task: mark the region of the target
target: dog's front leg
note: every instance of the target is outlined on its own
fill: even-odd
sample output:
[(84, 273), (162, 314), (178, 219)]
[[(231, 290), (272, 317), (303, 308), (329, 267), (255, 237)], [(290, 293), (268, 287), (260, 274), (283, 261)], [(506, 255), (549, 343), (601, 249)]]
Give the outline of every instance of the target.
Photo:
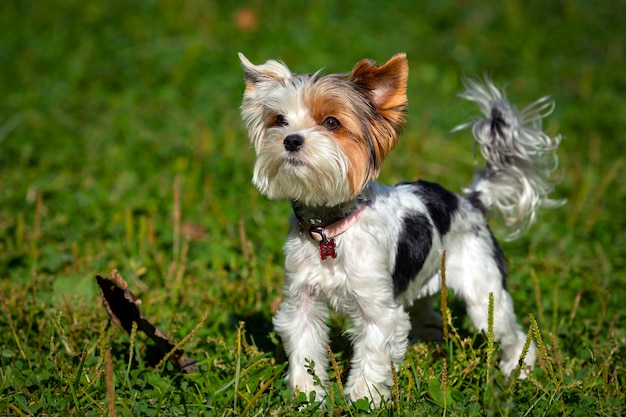
[(326, 346), (329, 342), (327, 321), (329, 316), (328, 307), (314, 289), (307, 286), (296, 288), (288, 285), (285, 292), (285, 298), (273, 320), (274, 327), (282, 342), (289, 359), (289, 367), (287, 377), (290, 387), (295, 391), (304, 392), (308, 395), (312, 392), (316, 392), (316, 399), (321, 400), (325, 395), (324, 387), (317, 384), (310, 371), (309, 364), (314, 364), (314, 371), (321, 382), (325, 385), (327, 381), (328, 356)]
[(346, 392), (353, 401), (366, 397), (378, 404), (383, 399), (388, 399), (393, 380), (391, 367), (399, 365), (404, 359), (408, 345), (408, 336), (410, 329), (410, 318), (401, 305), (391, 302), (387, 305), (382, 306), (374, 302), (366, 303), (361, 304), (358, 314), (352, 315), (353, 328), (351, 334), (354, 346), (354, 354), (352, 360), (350, 374), (346, 388)]

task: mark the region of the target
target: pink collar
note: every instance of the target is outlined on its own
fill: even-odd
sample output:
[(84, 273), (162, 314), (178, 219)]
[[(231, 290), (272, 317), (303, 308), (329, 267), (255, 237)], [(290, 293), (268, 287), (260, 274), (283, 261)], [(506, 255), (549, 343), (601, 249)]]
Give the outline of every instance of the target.
[(350, 227), (356, 223), (367, 205), (365, 201), (359, 206), (359, 208), (347, 216), (327, 226), (312, 226), (301, 223), (300, 226), (309, 233), (310, 237), (320, 243), (320, 255), (322, 260), (325, 260), (329, 256), (335, 259), (336, 255), (334, 238), (343, 233)]

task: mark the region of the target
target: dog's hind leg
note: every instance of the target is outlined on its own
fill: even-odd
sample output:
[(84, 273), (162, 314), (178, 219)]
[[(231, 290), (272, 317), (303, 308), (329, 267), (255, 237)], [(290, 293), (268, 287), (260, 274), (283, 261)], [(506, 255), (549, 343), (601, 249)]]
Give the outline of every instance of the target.
[[(511, 296), (505, 288), (505, 277), (506, 269), (500, 257), (501, 253), (490, 235), (468, 234), (465, 240), (453, 250), (449, 250), (446, 262), (446, 266), (448, 287), (453, 290), (455, 294), (465, 302), (468, 315), (477, 330), (488, 333), (488, 323), (489, 293), (493, 295), (494, 306), (493, 321), (493, 331), (494, 339), (500, 342), (500, 369), (507, 377), (515, 369), (519, 362), (525, 342), (526, 336), (517, 321)], [(535, 347), (532, 343), (524, 359), (524, 365), (519, 377), (526, 377), (534, 365), (536, 357)]]

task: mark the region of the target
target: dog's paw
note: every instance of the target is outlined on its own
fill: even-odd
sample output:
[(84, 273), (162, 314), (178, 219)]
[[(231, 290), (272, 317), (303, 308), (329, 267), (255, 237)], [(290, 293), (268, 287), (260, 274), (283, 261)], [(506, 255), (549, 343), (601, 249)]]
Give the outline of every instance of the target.
[(389, 398), (390, 394), (390, 389), (385, 385), (376, 385), (369, 383), (365, 378), (360, 378), (359, 380), (355, 380), (346, 390), (347, 397), (353, 402), (355, 402), (366, 397), (370, 402), (370, 406), (379, 406)]
[(310, 399), (312, 393), (315, 393), (315, 401), (323, 402), (326, 395), (326, 393), (322, 387), (315, 384), (313, 378), (308, 375), (303, 375), (300, 377), (290, 378), (290, 384), (291, 388), (294, 392), (305, 393), (307, 399)]
[[(519, 359), (524, 346), (520, 346), (514, 349), (503, 349), (499, 366), (501, 372), (508, 377), (512, 375), (519, 363)], [(536, 360), (536, 347), (534, 343), (531, 343), (522, 363), (518, 378), (523, 379), (527, 378), (534, 367)]]

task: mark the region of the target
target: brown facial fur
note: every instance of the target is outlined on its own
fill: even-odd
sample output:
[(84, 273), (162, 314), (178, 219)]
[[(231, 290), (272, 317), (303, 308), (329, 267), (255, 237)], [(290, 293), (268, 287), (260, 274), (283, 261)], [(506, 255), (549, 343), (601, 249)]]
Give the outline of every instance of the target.
[(327, 116), (337, 117), (342, 127), (333, 133), (339, 146), (347, 156), (350, 163), (348, 178), (353, 197), (360, 193), (368, 181), (377, 177), (383, 161), (396, 144), (398, 135), (405, 123), (405, 112), (407, 105), (406, 89), (408, 76), (408, 65), (405, 54), (397, 54), (382, 66), (376, 66), (371, 60), (363, 60), (356, 64), (346, 82), (341, 76), (331, 75), (317, 80), (313, 85), (308, 104), (316, 123), (321, 124)]
[(372, 127), (376, 141), (376, 159), (381, 163), (397, 143), (397, 138), (405, 123), (405, 114), (407, 106), (407, 97), (406, 92), (408, 76), (408, 64), (405, 53), (395, 54), (388, 62), (378, 67), (372, 60), (362, 60), (355, 65), (349, 78), (349, 82), (364, 92), (386, 122)]
[[(362, 60), (356, 64), (350, 74), (313, 75), (292, 74), (284, 64), (272, 60), (260, 65), (253, 65), (240, 54), (245, 75), (246, 91), (244, 96), (243, 115), (249, 127), (250, 137), (258, 153), (263, 130), (281, 126), (278, 95), (271, 94), (278, 89), (290, 90), (296, 88), (313, 121), (315, 128), (328, 137), (332, 137), (345, 157), (347, 164), (344, 174), (346, 189), (351, 195), (344, 194), (341, 198), (354, 198), (359, 195), (371, 180), (376, 179), (384, 160), (397, 143), (398, 136), (405, 123), (405, 112), (407, 105), (406, 89), (408, 74), (408, 65), (405, 54), (398, 54), (379, 67), (371, 60)], [(338, 129), (325, 129), (323, 121), (330, 116), (335, 117), (341, 125)], [(292, 122), (287, 120), (286, 128), (288, 132)], [(324, 195), (323, 190), (318, 190), (317, 197)], [(273, 178), (268, 171), (263, 176)], [(333, 167), (329, 164), (327, 171), (332, 171)]]
[[(336, 142), (341, 148), (349, 161), (348, 180), (353, 197), (360, 193), (373, 174), (370, 160), (371, 146), (368, 142), (367, 134), (364, 130), (361, 111), (367, 111), (360, 96), (342, 80), (339, 84), (333, 77), (326, 77), (319, 81), (308, 96), (308, 106), (314, 119), (321, 129), (326, 129), (321, 125), (325, 119), (330, 116), (335, 117), (341, 125), (339, 129), (332, 132)], [(359, 106), (364, 108), (359, 110)]]

